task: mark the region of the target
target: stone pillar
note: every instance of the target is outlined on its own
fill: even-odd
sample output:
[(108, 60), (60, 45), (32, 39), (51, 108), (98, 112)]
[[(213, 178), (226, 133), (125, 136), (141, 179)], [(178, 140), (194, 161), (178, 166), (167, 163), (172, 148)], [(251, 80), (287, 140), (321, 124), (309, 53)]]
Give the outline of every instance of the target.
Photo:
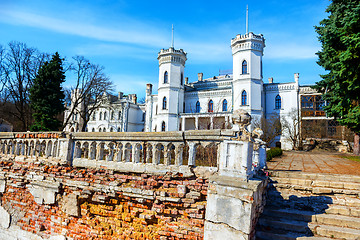
[(198, 130), (199, 129), (198, 122), (198, 117), (195, 117), (195, 130)]
[(213, 123), (214, 119), (212, 115), (210, 118), (210, 129), (214, 129), (214, 121)]
[(196, 149), (196, 145), (195, 142), (188, 142), (189, 150), (188, 165), (191, 166), (195, 166)]

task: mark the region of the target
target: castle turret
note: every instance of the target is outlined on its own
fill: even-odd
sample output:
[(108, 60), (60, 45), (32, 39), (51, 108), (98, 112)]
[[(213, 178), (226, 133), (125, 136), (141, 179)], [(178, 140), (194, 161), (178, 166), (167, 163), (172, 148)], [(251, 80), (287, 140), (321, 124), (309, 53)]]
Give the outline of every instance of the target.
[(263, 35), (257, 35), (251, 32), (244, 35), (238, 35), (231, 40), (231, 44), (233, 59), (233, 80), (234, 110), (243, 109), (250, 113), (252, 116), (261, 115), (262, 110), (263, 92), (262, 69), (262, 62), (263, 50), (265, 46), (265, 40)]
[(178, 113), (183, 112), (184, 92), (184, 71), (185, 63), (187, 59), (186, 54), (182, 49), (177, 50), (172, 47), (168, 49), (163, 49), (158, 53), (159, 67), (159, 77), (158, 100), (158, 105), (159, 109), (157, 121), (156, 120), (157, 128), (156, 126), (157, 131), (175, 131), (179, 129), (179, 122)]

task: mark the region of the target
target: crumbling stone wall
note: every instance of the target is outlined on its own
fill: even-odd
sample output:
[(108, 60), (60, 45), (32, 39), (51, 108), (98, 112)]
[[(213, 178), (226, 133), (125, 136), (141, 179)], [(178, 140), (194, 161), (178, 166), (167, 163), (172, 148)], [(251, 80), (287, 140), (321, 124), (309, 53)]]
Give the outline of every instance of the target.
[(21, 235), (23, 230), (29, 233), (35, 234), (38, 239), (203, 239), (204, 223), (208, 180), (203, 177), (197, 176), (185, 178), (179, 174), (168, 174), (160, 176), (142, 174), (122, 173), (104, 169), (100, 170), (77, 168), (66, 166), (54, 165), (50, 166), (39, 162), (35, 163), (7, 161), (2, 160), (0, 164), (0, 193), (1, 211), (9, 214), (9, 224), (0, 224), (0, 235), (9, 230), (9, 235), (16, 237), (15, 228)]

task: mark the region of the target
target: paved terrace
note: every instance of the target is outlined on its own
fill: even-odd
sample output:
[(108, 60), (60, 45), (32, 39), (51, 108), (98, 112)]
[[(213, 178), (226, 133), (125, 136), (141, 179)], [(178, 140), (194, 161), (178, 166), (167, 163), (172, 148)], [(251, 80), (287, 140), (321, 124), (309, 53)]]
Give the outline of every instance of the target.
[(351, 175), (360, 175), (360, 162), (354, 161), (340, 157), (345, 155), (339, 153), (319, 151), (303, 152), (298, 152), (292, 151), (290, 152), (284, 152), (283, 156), (275, 158), (268, 162), (268, 166), (269, 170), (288, 171), (298, 171), (316, 173), (346, 174)]

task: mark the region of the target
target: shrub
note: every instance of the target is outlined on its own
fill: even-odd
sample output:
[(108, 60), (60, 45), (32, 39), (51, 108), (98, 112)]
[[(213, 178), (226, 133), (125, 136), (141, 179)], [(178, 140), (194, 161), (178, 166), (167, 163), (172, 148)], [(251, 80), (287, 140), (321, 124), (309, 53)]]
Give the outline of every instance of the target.
[(274, 148), (269, 149), (271, 150), (266, 151), (267, 156), (266, 159), (268, 161), (272, 159), (274, 157), (281, 156), (283, 152), (281, 148), (276, 147)]

